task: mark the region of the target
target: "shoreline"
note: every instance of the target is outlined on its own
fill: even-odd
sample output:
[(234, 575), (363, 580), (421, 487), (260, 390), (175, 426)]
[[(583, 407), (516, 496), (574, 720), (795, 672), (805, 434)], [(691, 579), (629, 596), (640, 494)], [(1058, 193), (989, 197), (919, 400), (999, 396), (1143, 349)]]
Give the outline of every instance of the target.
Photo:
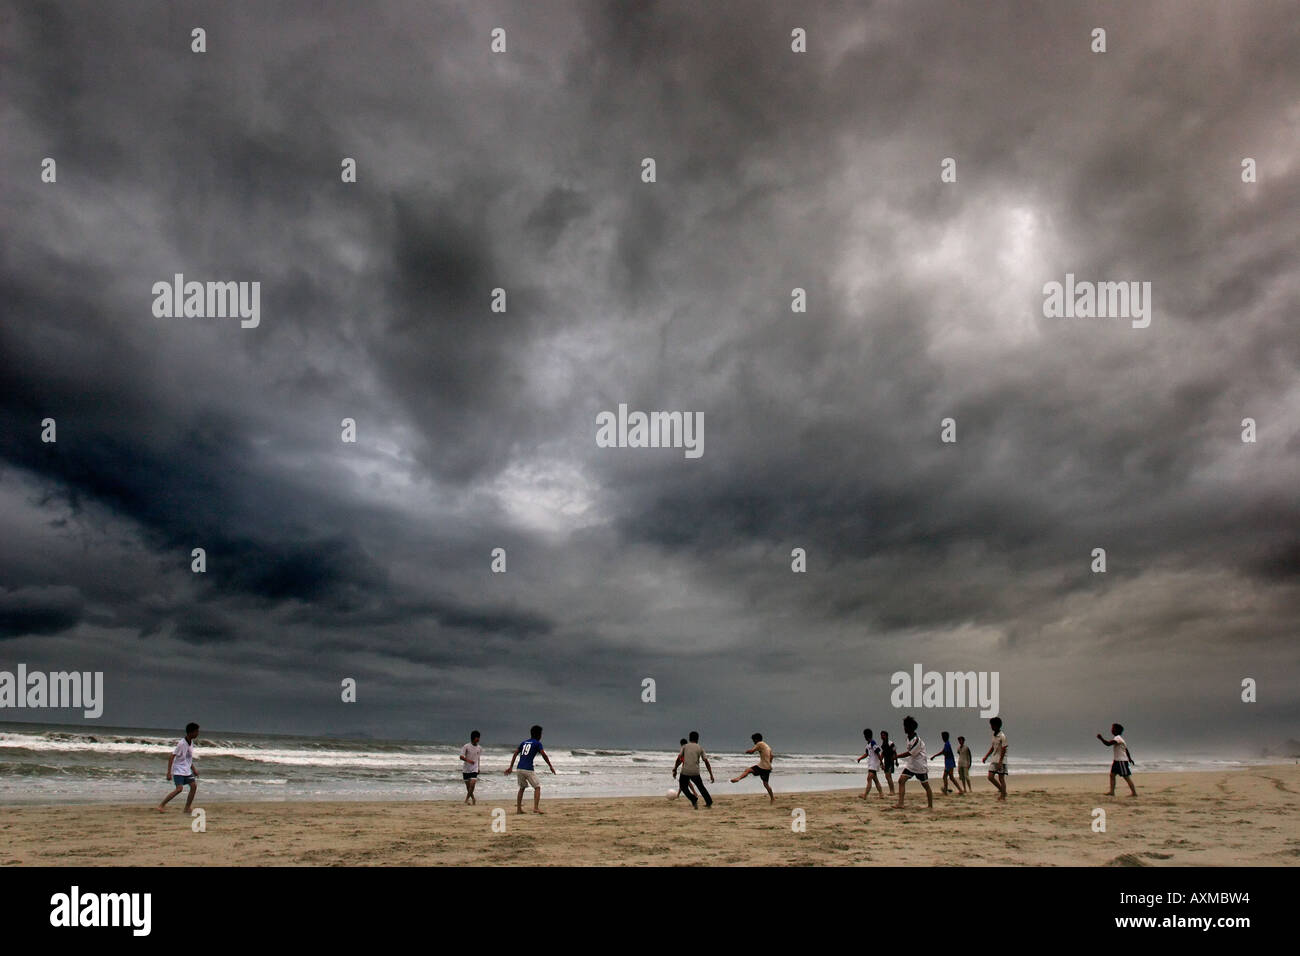
[[(862, 801), (861, 788), (777, 793), (775, 804), (748, 783), (709, 785), (718, 805), (693, 812), (688, 802), (657, 797), (551, 797), (543, 786), (542, 815), (531, 814), (531, 793), (525, 793), (525, 814), (515, 814), (513, 795), (485, 797), (474, 807), (455, 800), (207, 801), (201, 791), (194, 807), (204, 810), (206, 832), (194, 832), (180, 795), (163, 815), (149, 804), (98, 803), (0, 807), (0, 865), (242, 866), (247, 865), (1009, 865), (1297, 865), (1300, 853), (1300, 766), (1277, 764), (1230, 771), (1163, 772), (1134, 775), (1140, 796), (1105, 797), (1106, 773), (1011, 775), (1009, 801), (1001, 803), (984, 775), (972, 775), (973, 794), (944, 796), (933, 773), (934, 808), (926, 811), (924, 789), (909, 783), (905, 810), (887, 812), (888, 796)], [(1094, 832), (1095, 809), (1105, 810), (1106, 832)]]

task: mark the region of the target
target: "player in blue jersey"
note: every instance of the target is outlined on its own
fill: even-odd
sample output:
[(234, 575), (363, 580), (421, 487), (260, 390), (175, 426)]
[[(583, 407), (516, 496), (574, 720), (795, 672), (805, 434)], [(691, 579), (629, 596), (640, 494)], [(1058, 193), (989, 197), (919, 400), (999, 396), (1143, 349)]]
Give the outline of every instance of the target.
[(948, 731), (943, 731), (941, 735), (943, 742), (943, 748), (940, 753), (933, 755), (928, 759), (935, 759), (941, 755), (944, 759), (944, 773), (942, 781), (943, 793), (947, 794), (950, 792), (949, 783), (953, 785), (959, 795), (965, 794), (963, 788), (955, 775), (957, 767), (956, 757), (952, 748)]
[[(517, 813), (522, 813), (522, 801), (526, 788), (531, 786), (533, 790), (533, 813), (543, 813), (539, 808), (541, 793), (541, 786), (534, 770), (533, 760), (539, 755), (544, 759), (552, 774), (556, 772), (547, 755), (540, 740), (544, 729), (539, 725), (533, 725), (530, 729), (530, 738), (518, 745), (511, 759), (509, 767), (504, 771), (507, 776), (513, 771), (517, 773), (518, 784), (517, 803)], [(518, 769), (515, 771), (515, 760), (518, 759)]]

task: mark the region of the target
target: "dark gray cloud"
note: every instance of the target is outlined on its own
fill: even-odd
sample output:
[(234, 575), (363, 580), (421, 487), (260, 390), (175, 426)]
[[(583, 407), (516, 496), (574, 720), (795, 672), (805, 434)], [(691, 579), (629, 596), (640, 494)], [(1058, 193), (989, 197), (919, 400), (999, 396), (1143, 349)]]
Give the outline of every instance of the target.
[(55, 586), (43, 588), (27, 587), (10, 591), (0, 590), (0, 638), (20, 636), (57, 634), (73, 627), (82, 619), (84, 609), (77, 590), (69, 586)]
[[(13, 4), (0, 50), (8, 120), (0, 160), (0, 629), (6, 661), (106, 670), (105, 721), (169, 726), (197, 712), (211, 728), (446, 737), (474, 722), (490, 737), (536, 721), (576, 745), (673, 742), (689, 724), (741, 741), (758, 723), (786, 749), (854, 746), (861, 725), (892, 725), (888, 674), (912, 667), (1000, 670), (1003, 711), (1028, 750), (1069, 749), (1118, 716), (1159, 748), (1296, 737), (1300, 683), (1300, 488), (1299, 172), (1300, 28), (1288, 3), (1035, 4), (679, 3), (280, 4), (275, 11), (201, 3)], [(262, 323), (152, 317), (150, 286), (174, 275), (262, 282)], [(1152, 282), (1154, 322), (1043, 318), (1042, 285), (1065, 276)], [(703, 412), (705, 454), (595, 447), (595, 416), (618, 406)], [(1261, 680), (1260, 704), (1239, 704), (1241, 678)], [(359, 680), (358, 704), (338, 702), (342, 677)], [(208, 54), (188, 51), (193, 26), (208, 30)], [(792, 28), (808, 30), (808, 54), (789, 52)], [(38, 180), (44, 156), (58, 160), (58, 184)], [(1088, 51), (1095, 26), (1107, 28), (1109, 53)], [(508, 54), (490, 53), (489, 32), (506, 28)], [(938, 181), (942, 158), (958, 160), (957, 183)], [(1239, 181), (1245, 156), (1258, 160), (1259, 183)], [(1089, 572), (1094, 547), (1107, 549), (1107, 575)], [(944, 417), (957, 419), (957, 444), (938, 441)], [(339, 181), (342, 158), (358, 160), (358, 182)], [(808, 550), (808, 573), (790, 573), (794, 547)], [(208, 573), (190, 573), (192, 548), (206, 549)], [(645, 676), (658, 681), (658, 703), (640, 703)], [(640, 182), (642, 158), (656, 158), (658, 182)], [(790, 312), (792, 288), (807, 290), (808, 312)], [(357, 421), (357, 444), (339, 441), (343, 418)], [(44, 418), (57, 420), (58, 443), (39, 441)], [(1239, 440), (1245, 417), (1258, 422), (1258, 443)], [(489, 568), (496, 547), (508, 551), (507, 574)]]

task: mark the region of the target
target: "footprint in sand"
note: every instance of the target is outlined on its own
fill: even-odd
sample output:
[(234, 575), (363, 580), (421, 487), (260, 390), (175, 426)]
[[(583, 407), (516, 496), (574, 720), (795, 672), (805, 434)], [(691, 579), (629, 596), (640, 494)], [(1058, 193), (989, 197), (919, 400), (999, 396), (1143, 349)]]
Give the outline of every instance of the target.
[(1283, 781), (1277, 778), (1261, 774), (1262, 778), (1271, 781), (1277, 790), (1290, 794), (1296, 793), (1290, 789)]

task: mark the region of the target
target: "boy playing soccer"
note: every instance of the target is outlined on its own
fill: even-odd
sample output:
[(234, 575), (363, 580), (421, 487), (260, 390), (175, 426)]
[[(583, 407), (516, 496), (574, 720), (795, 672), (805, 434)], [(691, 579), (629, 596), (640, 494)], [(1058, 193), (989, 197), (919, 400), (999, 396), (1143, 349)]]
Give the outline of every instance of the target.
[(883, 790), (878, 778), (878, 772), (881, 768), (881, 752), (880, 747), (873, 737), (872, 730), (868, 728), (862, 732), (867, 742), (864, 754), (857, 759), (858, 764), (865, 758), (868, 762), (867, 784), (862, 799), (867, 799), (873, 782), (879, 794), (883, 800)]
[(893, 774), (897, 761), (897, 753), (895, 745), (889, 739), (888, 732), (882, 730), (880, 743), (882, 766), (891, 796), (895, 793)]
[(1122, 777), (1128, 785), (1132, 796), (1136, 797), (1137, 793), (1131, 774), (1130, 764), (1135, 762), (1132, 758), (1122, 734), (1124, 729), (1122, 725), (1116, 723), (1111, 726), (1112, 739), (1108, 740), (1104, 738), (1102, 734), (1096, 734), (1097, 738), (1105, 745), (1113, 747), (1113, 759), (1110, 771), (1108, 796), (1115, 796), (1116, 776)]
[(943, 747), (941, 754), (935, 755), (930, 760), (941, 755), (944, 759), (944, 774), (942, 779), (943, 791), (947, 795), (950, 791), (948, 785), (951, 782), (959, 795), (963, 793), (962, 787), (955, 777), (956, 761), (949, 738), (949, 732), (945, 731), (940, 733), (943, 741)]
[(541, 786), (532, 765), (536, 755), (541, 755), (553, 775), (556, 772), (540, 741), (543, 729), (540, 725), (533, 725), (530, 729), (530, 738), (518, 745), (510, 761), (510, 766), (503, 772), (508, 776), (515, 768), (515, 762), (518, 757), (518, 772), (517, 813), (523, 813), (522, 800), (526, 787), (531, 786), (533, 790), (534, 813), (542, 813), (539, 808), (541, 793)]
[(758, 753), (758, 763), (747, 769), (737, 777), (732, 779), (731, 783), (736, 783), (752, 773), (760, 778), (769, 796), (770, 801), (774, 803), (774, 794), (769, 784), (769, 779), (772, 768), (771, 762), (773, 754), (769, 745), (763, 741), (761, 733), (755, 733), (750, 737), (755, 745), (744, 753), (749, 754)]
[(463, 762), (462, 775), (467, 791), (467, 795), (464, 802), (468, 804), (476, 804), (475, 789), (480, 770), (482, 748), (479, 744), (480, 734), (478, 730), (471, 731), (470, 742), (463, 746), (458, 758)]
[(192, 744), (197, 738), (200, 727), (197, 723), (192, 722), (186, 725), (184, 738), (179, 740), (168, 760), (167, 778), (174, 782), (174, 790), (165, 797), (157, 808), (159, 812), (165, 812), (165, 805), (188, 785), (189, 793), (183, 812), (189, 813), (196, 794), (198, 773), (193, 766), (194, 758)]
[[(677, 770), (683, 763), (683, 755), (682, 751), (688, 743), (687, 738), (681, 738), (679, 742), (679, 752), (674, 764), (673, 775), (676, 780), (677, 777)], [(694, 790), (693, 786), (687, 781), (684, 787), (679, 784), (679, 792), (684, 792), (693, 802), (698, 799), (698, 795)]]
[(928, 762), (925, 743), (917, 734), (918, 724), (911, 715), (904, 718), (903, 725), (908, 749), (898, 756), (904, 767), (899, 779), (898, 794), (898, 803), (886, 809), (900, 809), (904, 806), (906, 782), (910, 778), (918, 779), (927, 794), (927, 810), (933, 806), (933, 795), (928, 780)]
[(992, 731), (992, 740), (989, 748), (981, 762), (987, 763), (991, 754), (994, 758), (988, 772), (988, 778), (999, 791), (998, 801), (1005, 801), (1007, 793), (1006, 778), (1007, 770), (1006, 761), (1008, 748), (1006, 735), (1002, 731), (1002, 721), (1000, 717), (994, 717), (989, 720)]
[(957, 753), (959, 778), (964, 787), (963, 795), (971, 791), (971, 784), (969, 772), (972, 761), (972, 754), (965, 742), (964, 736), (959, 736)]
[(711, 795), (704, 785), (699, 766), (702, 760), (710, 775), (710, 783), (716, 783), (708, 756), (700, 744), (698, 731), (690, 731), (690, 741), (683, 743), (682, 749), (679, 753), (673, 772), (676, 777), (678, 765), (682, 768), (679, 783), (679, 791), (687, 796), (694, 809), (698, 809), (699, 794), (704, 797), (706, 809), (711, 809), (713, 803)]

